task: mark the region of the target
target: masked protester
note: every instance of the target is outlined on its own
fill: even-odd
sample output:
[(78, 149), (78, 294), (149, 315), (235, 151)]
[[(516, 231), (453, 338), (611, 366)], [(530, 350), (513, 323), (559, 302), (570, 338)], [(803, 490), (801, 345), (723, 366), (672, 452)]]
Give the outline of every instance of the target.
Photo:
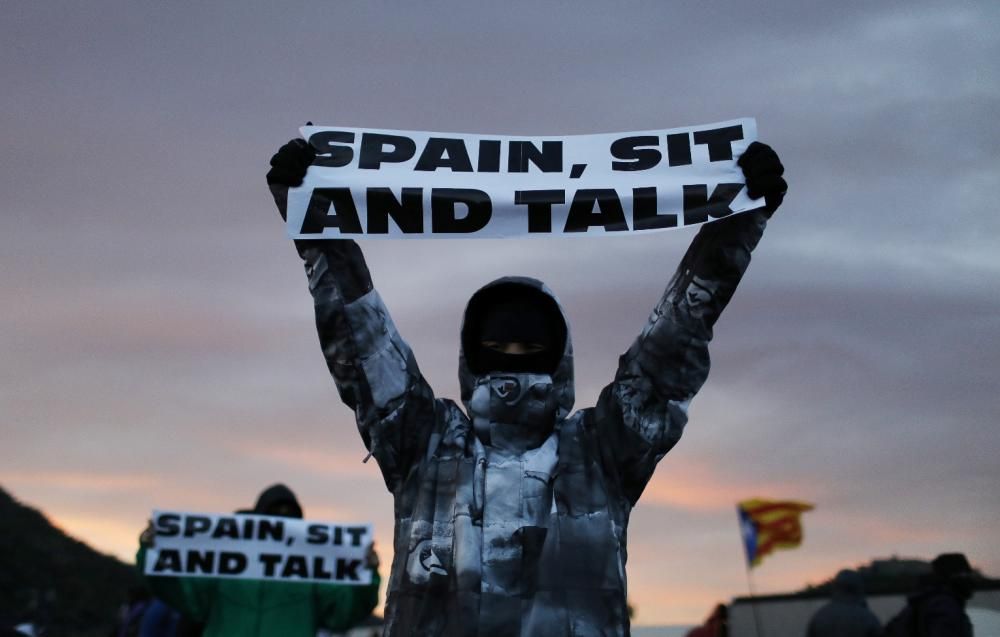
[[(380, 468), (396, 504), (395, 550), (385, 616), (387, 636), (555, 636), (626, 635), (629, 624), (626, 599), (626, 531), (630, 513), (661, 458), (678, 442), (687, 419), (688, 405), (707, 377), (713, 325), (732, 296), (768, 220), (787, 189), (777, 155), (768, 146), (754, 142), (739, 161), (747, 177), (749, 197), (766, 199), (762, 209), (703, 225), (638, 339), (620, 359), (617, 375), (593, 407), (570, 414), (574, 400), (572, 346), (568, 327), (556, 298), (542, 282), (510, 276), (488, 284), (470, 299), (462, 326), (459, 377), (464, 410), (452, 401), (435, 398), (373, 285), (359, 246), (351, 239), (296, 241), (296, 246), (305, 263), (323, 353), (343, 401), (354, 411), (361, 436)], [(284, 218), (288, 188), (300, 185), (316, 153), (304, 140), (292, 140), (273, 157), (267, 183)]]
[[(146, 582), (155, 595), (188, 620), (204, 624), (202, 635), (206, 637), (242, 637), (249, 636), (314, 637), (321, 627), (336, 631), (346, 631), (366, 619), (377, 604), (380, 579), (373, 571), (373, 582), (366, 586), (349, 586), (323, 583), (190, 577), (144, 576)], [(294, 518), (303, 518), (302, 508), (293, 492), (285, 485), (275, 484), (261, 492), (253, 510), (240, 510), (236, 512)], [(140, 547), (136, 559), (140, 573), (144, 569), (147, 548), (154, 544), (154, 531), (151, 524), (140, 537)], [(377, 558), (373, 551), (369, 554), (369, 568), (377, 568)]]

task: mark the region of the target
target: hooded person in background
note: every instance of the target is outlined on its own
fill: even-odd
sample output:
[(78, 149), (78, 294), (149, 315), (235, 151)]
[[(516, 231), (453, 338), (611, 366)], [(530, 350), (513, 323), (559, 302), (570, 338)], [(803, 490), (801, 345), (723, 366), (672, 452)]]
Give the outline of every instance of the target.
[[(369, 586), (350, 586), (318, 583), (216, 578), (174, 577), (144, 575), (145, 581), (156, 596), (186, 617), (204, 624), (203, 637), (314, 637), (319, 628), (327, 628), (336, 632), (345, 631), (368, 617), (377, 604), (380, 579), (376, 571)], [(237, 512), (293, 518), (303, 518), (302, 509), (293, 492), (281, 483), (263, 490), (253, 510)], [(151, 523), (140, 537), (140, 547), (136, 558), (140, 574), (144, 571), (146, 549), (154, 543), (154, 533)], [(373, 569), (378, 563), (372, 552), (370, 565)]]
[(946, 553), (938, 556), (931, 562), (932, 572), (928, 582), (920, 592), (908, 598), (906, 606), (886, 625), (885, 637), (907, 636), (914, 635), (920, 637), (973, 637), (972, 624), (965, 610), (966, 602), (972, 597), (976, 575), (964, 554), (960, 553)]
[(879, 637), (882, 633), (882, 628), (878, 619), (868, 606), (865, 598), (863, 581), (860, 574), (852, 570), (844, 569), (837, 574), (832, 584), (831, 601), (820, 608), (810, 620), (807, 631), (807, 637)]
[(919, 601), (921, 626), (925, 637), (972, 637), (973, 632), (970, 620), (965, 610), (966, 603), (973, 595), (975, 574), (965, 555), (961, 553), (949, 553), (939, 555), (932, 561), (933, 577), (932, 584)]
[[(354, 411), (361, 437), (378, 464), (395, 504), (395, 550), (387, 599), (386, 636), (566, 636), (627, 635), (629, 628), (626, 598), (626, 530), (630, 513), (660, 459), (677, 443), (687, 419), (688, 405), (707, 377), (713, 325), (732, 296), (768, 220), (787, 190), (778, 156), (767, 145), (753, 143), (740, 159), (751, 198), (765, 197), (763, 207), (702, 226), (640, 336), (620, 360), (615, 380), (603, 390), (596, 406), (571, 414), (574, 399), (572, 346), (567, 323), (553, 293), (538, 280), (510, 276), (486, 285), (469, 300), (461, 333), (459, 376), (464, 411), (452, 401), (435, 397), (374, 287), (358, 244), (347, 239), (296, 241), (312, 293), (321, 348), (342, 400)], [(317, 152), (303, 140), (291, 140), (272, 158), (267, 180), (280, 213), (285, 217), (288, 187), (300, 186)]]

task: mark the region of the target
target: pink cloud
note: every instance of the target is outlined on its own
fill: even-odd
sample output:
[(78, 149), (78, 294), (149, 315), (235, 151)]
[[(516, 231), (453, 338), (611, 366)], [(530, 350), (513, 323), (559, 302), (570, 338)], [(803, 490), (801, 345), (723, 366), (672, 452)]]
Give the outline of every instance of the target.
[(279, 446), (260, 441), (247, 440), (228, 445), (235, 452), (249, 459), (266, 462), (297, 470), (303, 470), (325, 476), (358, 477), (365, 479), (373, 478), (374, 468), (374, 460), (369, 459), (367, 463), (362, 462), (365, 455), (363, 446), (357, 445), (358, 452), (333, 454), (327, 451), (305, 446), (283, 444)]
[(748, 482), (740, 476), (727, 475), (711, 464), (682, 456), (667, 466), (662, 467), (654, 476), (643, 493), (640, 506), (654, 505), (671, 507), (689, 511), (707, 512), (727, 508), (734, 508), (739, 501), (753, 497), (776, 499), (787, 498), (801, 500), (818, 499), (825, 490), (822, 485), (805, 483), (801, 481), (770, 481)]
[(138, 536), (142, 529), (142, 524), (138, 525), (132, 520), (82, 514), (49, 514), (52, 524), (70, 536), (84, 541), (95, 550), (115, 556), (127, 563), (132, 563), (138, 544)]
[(0, 473), (0, 483), (15, 485), (21, 487), (43, 487), (103, 493), (105, 492), (144, 491), (159, 485), (161, 480), (154, 475), (130, 473), (113, 473), (70, 471), (50, 471), (17, 471)]

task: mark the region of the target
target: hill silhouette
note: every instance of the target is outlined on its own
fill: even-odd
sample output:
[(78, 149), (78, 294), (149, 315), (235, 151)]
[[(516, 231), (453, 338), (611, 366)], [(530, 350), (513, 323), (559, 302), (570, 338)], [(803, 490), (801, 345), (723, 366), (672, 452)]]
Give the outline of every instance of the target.
[[(883, 559), (875, 559), (864, 565), (851, 567), (861, 575), (866, 595), (907, 595), (916, 592), (927, 583), (932, 571), (931, 559), (906, 558), (894, 557)], [(794, 592), (763, 595), (753, 597), (743, 596), (735, 597), (734, 601), (742, 603), (754, 601), (783, 600), (813, 598), (826, 598), (830, 596), (835, 575), (831, 576), (818, 585), (808, 585), (804, 588)], [(977, 569), (973, 569), (973, 583), (975, 590), (993, 590), (1000, 589), (1000, 580), (985, 576)]]
[(17, 622), (31, 621), (45, 628), (47, 636), (59, 637), (65, 635), (85, 637), (110, 635), (120, 605), (139, 584), (139, 578), (134, 567), (115, 558), (98, 552), (52, 525), (41, 512), (18, 501), (0, 486), (0, 625), (9, 626)]

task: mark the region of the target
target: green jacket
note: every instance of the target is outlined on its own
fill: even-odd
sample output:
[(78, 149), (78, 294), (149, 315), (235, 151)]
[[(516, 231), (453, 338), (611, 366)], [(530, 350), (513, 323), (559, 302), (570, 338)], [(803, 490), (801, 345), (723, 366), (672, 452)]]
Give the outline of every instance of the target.
[[(334, 632), (347, 630), (369, 616), (378, 601), (379, 576), (375, 572), (371, 586), (358, 586), (214, 578), (144, 576), (153, 594), (184, 615), (205, 624), (204, 637), (315, 637), (318, 628), (326, 628)], [(136, 559), (140, 574), (144, 569), (146, 548), (140, 547)]]

